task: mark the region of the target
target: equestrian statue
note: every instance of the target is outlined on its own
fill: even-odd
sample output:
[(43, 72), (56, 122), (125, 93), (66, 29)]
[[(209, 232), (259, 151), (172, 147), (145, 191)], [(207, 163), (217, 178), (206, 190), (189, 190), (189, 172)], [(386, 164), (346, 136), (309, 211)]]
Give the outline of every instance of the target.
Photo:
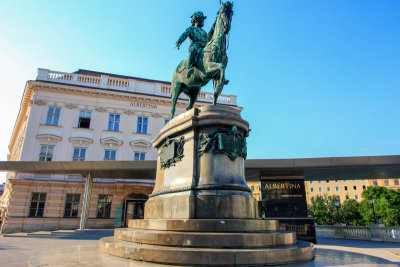
[(214, 92), (213, 104), (215, 105), (219, 96), (223, 89), (224, 85), (227, 85), (229, 81), (225, 79), (225, 69), (228, 62), (227, 52), (228, 36), (231, 26), (231, 22), (233, 14), (233, 3), (226, 1), (225, 3), (221, 2), (220, 9), (217, 14), (217, 17), (208, 35), (202, 28), (204, 25), (204, 21), (207, 17), (200, 11), (195, 12), (191, 17), (191, 22), (192, 26), (186, 29), (175, 44), (179, 50), (181, 44), (189, 37), (190, 42), (188, 59), (181, 62), (175, 70), (172, 80), (171, 91), (172, 104), (171, 117), (174, 118), (176, 102), (179, 96), (183, 91), (189, 98), (189, 103), (187, 110), (193, 108), (202, 87), (206, 85), (211, 80), (213, 80)]

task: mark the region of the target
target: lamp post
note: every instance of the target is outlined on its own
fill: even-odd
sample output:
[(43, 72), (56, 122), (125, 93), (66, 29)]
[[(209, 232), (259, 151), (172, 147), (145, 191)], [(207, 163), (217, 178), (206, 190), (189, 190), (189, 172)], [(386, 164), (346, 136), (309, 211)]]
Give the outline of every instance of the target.
[(341, 223), (340, 220), (339, 210), (340, 202), (339, 200), (335, 200), (334, 203), (336, 207), (337, 213), (338, 221), (339, 225)]
[(374, 206), (375, 199), (374, 198), (370, 198), (369, 201), (372, 205), (373, 212), (375, 223), (376, 224), (378, 224), (375, 211)]

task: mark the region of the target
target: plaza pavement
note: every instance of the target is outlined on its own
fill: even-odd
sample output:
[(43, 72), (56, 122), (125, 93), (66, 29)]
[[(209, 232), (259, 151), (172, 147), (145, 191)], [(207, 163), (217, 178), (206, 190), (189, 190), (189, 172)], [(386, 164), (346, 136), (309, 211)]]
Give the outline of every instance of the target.
[[(33, 256), (44, 251), (60, 248), (76, 246), (77, 245), (94, 247), (98, 247), (98, 241), (101, 237), (114, 235), (112, 229), (104, 230), (64, 231), (45, 232), (45, 231), (28, 234), (22, 233), (4, 235), (0, 235), (0, 266), (11, 267), (27, 266), (28, 260)], [(316, 248), (327, 249), (331, 249), (359, 253), (379, 257), (390, 261), (400, 266), (400, 243), (367, 241), (325, 238), (317, 238)]]

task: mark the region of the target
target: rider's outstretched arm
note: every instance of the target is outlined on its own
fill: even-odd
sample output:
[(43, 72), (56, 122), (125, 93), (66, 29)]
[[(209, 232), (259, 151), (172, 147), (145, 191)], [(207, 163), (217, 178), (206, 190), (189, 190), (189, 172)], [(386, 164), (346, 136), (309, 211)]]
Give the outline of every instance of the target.
[(191, 27), (190, 27), (186, 29), (184, 33), (182, 33), (182, 34), (179, 38), (176, 43), (176, 47), (179, 49), (182, 43), (186, 40), (189, 35), (191, 31)]

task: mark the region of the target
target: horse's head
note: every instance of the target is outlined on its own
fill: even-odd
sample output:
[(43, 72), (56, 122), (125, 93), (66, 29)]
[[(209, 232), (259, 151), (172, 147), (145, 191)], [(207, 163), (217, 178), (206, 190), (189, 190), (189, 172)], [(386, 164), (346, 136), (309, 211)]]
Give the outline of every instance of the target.
[(221, 28), (222, 26), (222, 31), (224, 34), (228, 34), (231, 28), (231, 24), (233, 13), (233, 3), (226, 1), (224, 4), (221, 0), (221, 4), (220, 9), (217, 16), (217, 24), (219, 21)]

